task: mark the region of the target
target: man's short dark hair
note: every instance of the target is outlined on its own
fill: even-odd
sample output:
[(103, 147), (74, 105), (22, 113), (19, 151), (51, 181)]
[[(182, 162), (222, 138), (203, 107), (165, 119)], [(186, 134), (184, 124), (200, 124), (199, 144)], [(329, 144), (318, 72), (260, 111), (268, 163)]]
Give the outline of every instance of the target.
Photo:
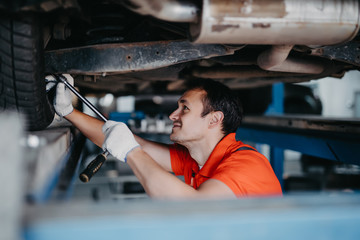
[(201, 115), (203, 117), (213, 111), (219, 111), (223, 112), (224, 116), (222, 127), (222, 131), (226, 135), (230, 133), (236, 132), (241, 123), (242, 117), (243, 116), (242, 105), (238, 96), (233, 93), (230, 88), (220, 82), (209, 79), (194, 79), (187, 82), (187, 90), (199, 89), (204, 90), (206, 94), (202, 100), (204, 109)]

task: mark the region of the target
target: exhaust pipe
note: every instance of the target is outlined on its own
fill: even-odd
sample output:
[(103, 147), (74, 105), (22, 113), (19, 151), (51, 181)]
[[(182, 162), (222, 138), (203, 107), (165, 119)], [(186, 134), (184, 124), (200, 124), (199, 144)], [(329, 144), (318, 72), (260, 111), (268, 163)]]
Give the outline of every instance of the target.
[(289, 56), (289, 54), (293, 47), (293, 45), (274, 45), (268, 50), (263, 52), (258, 56), (257, 61), (257, 65), (264, 70), (270, 71), (281, 72), (301, 73), (310, 74), (321, 74), (325, 69), (325, 65), (319, 61), (315, 61), (311, 59), (298, 58)]
[(201, 18), (199, 23), (192, 23), (190, 27), (190, 33), (194, 42), (199, 43), (247, 44), (284, 45), (328, 45), (339, 44), (353, 39), (359, 31), (359, 0), (301, 0), (269, 0), (265, 1), (253, 0), (235, 1), (207, 0), (203, 0), (202, 13)]
[(193, 3), (189, 1), (171, 0), (128, 0), (123, 2), (123, 5), (129, 9), (137, 13), (144, 15), (149, 15), (162, 20), (173, 22), (197, 22), (198, 18), (198, 7)]

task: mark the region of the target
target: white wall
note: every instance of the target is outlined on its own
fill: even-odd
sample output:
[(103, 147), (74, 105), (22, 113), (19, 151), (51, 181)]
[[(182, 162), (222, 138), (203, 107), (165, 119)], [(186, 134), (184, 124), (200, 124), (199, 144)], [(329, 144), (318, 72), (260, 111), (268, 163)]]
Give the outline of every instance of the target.
[(326, 78), (319, 80), (314, 80), (317, 84), (317, 93), (321, 100), (323, 105), (323, 116), (330, 117), (355, 117), (355, 96), (356, 92), (360, 92), (360, 71), (351, 71), (346, 73), (342, 79), (332, 78)]

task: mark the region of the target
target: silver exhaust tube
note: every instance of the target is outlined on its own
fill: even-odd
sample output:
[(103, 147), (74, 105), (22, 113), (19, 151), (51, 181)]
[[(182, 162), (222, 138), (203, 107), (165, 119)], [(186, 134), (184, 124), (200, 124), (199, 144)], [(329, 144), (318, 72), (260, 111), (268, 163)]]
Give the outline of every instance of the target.
[(263, 52), (258, 56), (257, 61), (257, 65), (264, 70), (270, 71), (281, 72), (301, 73), (310, 74), (321, 74), (325, 69), (325, 65), (318, 61), (314, 61), (310, 59), (297, 58), (289, 56), (289, 54), (293, 47), (293, 45), (274, 45), (268, 50)]
[(328, 45), (339, 44), (350, 40), (355, 37), (359, 30), (359, 0), (353, 0), (270, 0), (266, 1), (252, 0), (238, 1), (234, 0), (230, 1), (214, 0), (203, 0), (202, 13), (199, 23), (192, 23), (190, 27), (190, 31), (193, 41), (197, 43), (249, 44), (284, 45)]
[(173, 0), (128, 0), (121, 3), (129, 9), (137, 13), (144, 15), (149, 15), (162, 20), (173, 22), (196, 22), (198, 19), (198, 7), (193, 3), (189, 1)]

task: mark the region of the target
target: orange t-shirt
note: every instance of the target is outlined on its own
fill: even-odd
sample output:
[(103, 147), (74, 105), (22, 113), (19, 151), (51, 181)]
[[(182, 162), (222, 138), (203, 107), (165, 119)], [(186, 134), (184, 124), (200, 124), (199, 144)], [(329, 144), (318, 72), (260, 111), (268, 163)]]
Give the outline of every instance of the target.
[(237, 197), (251, 196), (282, 195), (281, 186), (268, 160), (260, 153), (250, 146), (245, 144), (240, 141), (236, 141), (235, 137), (235, 133), (231, 133), (223, 138), (217, 145), (202, 168), (200, 170), (196, 161), (192, 159), (187, 149), (180, 145), (176, 144), (170, 145), (170, 152), (172, 169), (175, 175), (183, 175), (186, 183), (192, 186), (196, 189), (204, 182), (209, 179), (216, 179), (226, 184), (234, 193)]

